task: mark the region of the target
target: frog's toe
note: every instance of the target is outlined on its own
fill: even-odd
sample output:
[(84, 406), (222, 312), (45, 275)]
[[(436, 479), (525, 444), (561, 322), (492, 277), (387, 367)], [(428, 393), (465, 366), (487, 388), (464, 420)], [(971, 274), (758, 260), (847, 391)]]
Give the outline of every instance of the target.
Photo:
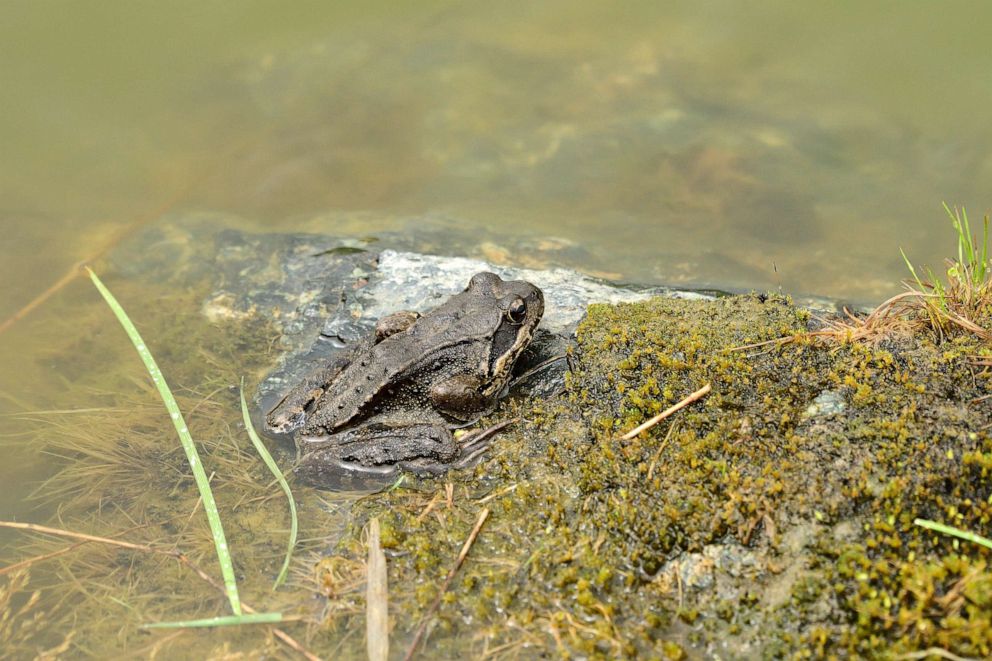
[(471, 468), (478, 464), (483, 454), (489, 449), (491, 442), (491, 438), (485, 438), (471, 443), (464, 447), (458, 459), (450, 465), (451, 468), (460, 469)]
[(488, 450), (495, 435), (507, 427), (518, 422), (520, 418), (516, 418), (501, 422), (484, 429), (476, 431), (462, 438), (459, 447), (459, 456), (450, 465), (453, 469), (469, 468), (476, 465), (484, 452)]

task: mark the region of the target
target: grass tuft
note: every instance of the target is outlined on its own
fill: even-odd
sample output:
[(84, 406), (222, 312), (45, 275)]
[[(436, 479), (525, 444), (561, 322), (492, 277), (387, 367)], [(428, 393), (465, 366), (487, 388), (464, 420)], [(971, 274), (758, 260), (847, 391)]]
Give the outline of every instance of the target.
[(201, 496), (204, 509), (207, 516), (216, 551), (221, 568), (226, 593), (234, 614), (240, 616), (242, 611), (233, 565), (217, 506), (206, 474), (194, 443), (178, 405), (154, 358), (134, 325), (121, 305), (93, 271), (87, 268), (91, 279), (121, 324), (142, 360), (171, 418), (185, 453)]
[(955, 232), (957, 241), (957, 259), (945, 259), (945, 271), (943, 279), (928, 267), (925, 279), (921, 277), (903, 250), (899, 249), (913, 280), (906, 283), (909, 296), (900, 295), (880, 305), (879, 310), (885, 309), (931, 329), (941, 338), (958, 329), (976, 335), (985, 340), (992, 340), (992, 333), (987, 329), (992, 313), (992, 274), (988, 261), (989, 215), (984, 216), (981, 240), (972, 233), (966, 209), (957, 207), (951, 208), (945, 203), (944, 208)]

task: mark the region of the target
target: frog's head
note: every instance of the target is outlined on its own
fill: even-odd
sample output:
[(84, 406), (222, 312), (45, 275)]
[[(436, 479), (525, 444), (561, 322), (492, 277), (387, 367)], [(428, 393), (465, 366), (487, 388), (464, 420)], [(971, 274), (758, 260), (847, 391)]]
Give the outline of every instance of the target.
[(478, 300), (483, 300), (495, 313), (495, 324), (490, 329), (491, 335), (487, 363), (484, 368), (487, 383), (481, 394), (492, 397), (497, 396), (509, 379), (514, 363), (531, 341), (544, 312), (544, 300), (542, 290), (526, 281), (504, 281), (497, 274), (482, 271), (472, 277), (465, 292)]

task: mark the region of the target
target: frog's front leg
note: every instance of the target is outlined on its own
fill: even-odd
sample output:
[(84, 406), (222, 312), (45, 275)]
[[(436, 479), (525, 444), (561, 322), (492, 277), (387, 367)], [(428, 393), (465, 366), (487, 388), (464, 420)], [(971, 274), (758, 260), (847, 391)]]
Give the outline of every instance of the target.
[(431, 387), (429, 393), (430, 400), (435, 409), (453, 418), (467, 422), (475, 419), (482, 413), (491, 408), (493, 404), (493, 399), (482, 394), (484, 382), (478, 375), (470, 374), (459, 374), (447, 379), (435, 382)]

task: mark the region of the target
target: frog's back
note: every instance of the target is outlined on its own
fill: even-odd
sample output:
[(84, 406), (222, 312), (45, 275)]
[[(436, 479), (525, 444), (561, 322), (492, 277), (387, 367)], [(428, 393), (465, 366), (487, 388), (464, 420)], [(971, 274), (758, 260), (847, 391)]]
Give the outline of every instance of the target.
[(305, 426), (305, 430), (312, 431), (319, 429), (331, 431), (387, 410), (429, 408), (429, 391), (432, 383), (439, 378), (466, 371), (472, 365), (482, 360), (475, 337), (427, 336), (408, 331), (388, 338), (359, 352), (350, 363), (327, 388)]

